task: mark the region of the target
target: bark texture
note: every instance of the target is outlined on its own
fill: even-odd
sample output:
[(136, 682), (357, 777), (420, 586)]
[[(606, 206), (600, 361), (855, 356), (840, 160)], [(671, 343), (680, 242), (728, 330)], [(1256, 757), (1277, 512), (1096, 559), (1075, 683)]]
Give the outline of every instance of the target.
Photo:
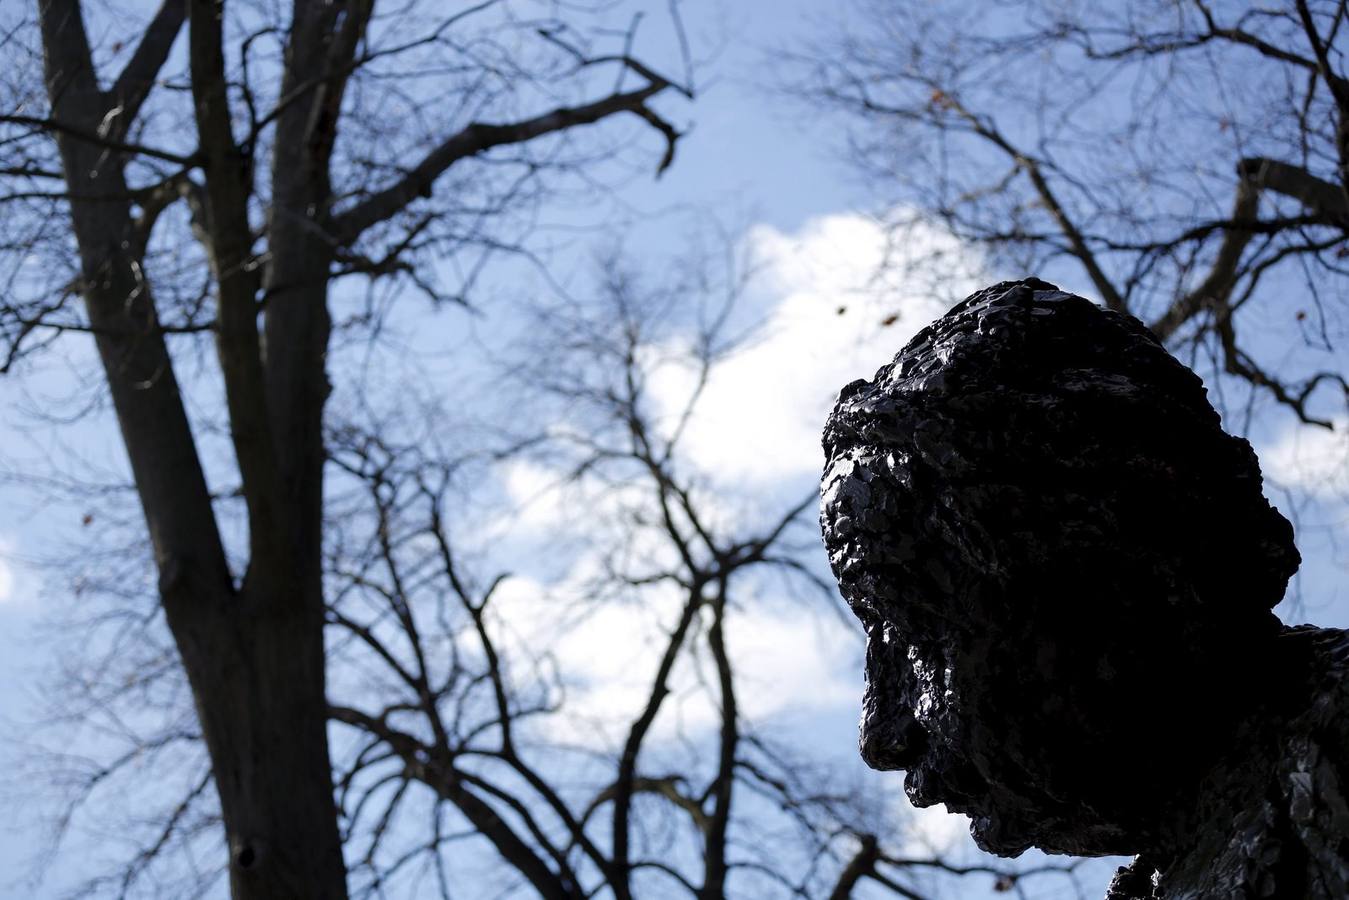
[[(627, 54), (590, 58), (552, 32), (536, 31), (537, 38), (574, 60), (578, 88), (591, 66), (615, 66), (642, 78), (642, 86), (512, 121), (452, 121), (419, 159), (391, 160), (356, 179), (335, 191), (334, 155), (342, 117), (355, 114), (347, 90), (365, 65), (443, 40), (451, 27), (493, 3), (448, 12), (424, 41), (371, 30), (375, 0), (293, 0), (283, 36), (268, 28), (249, 34), (221, 0), (163, 0), (122, 71), (100, 87), (80, 0), (38, 0), (49, 116), (2, 115), (0, 122), (52, 138), (59, 150), (62, 177), (82, 269), (77, 289), (98, 347), (160, 572), (160, 599), (192, 689), (230, 849), (230, 881), (234, 898), (345, 898), (347, 888), (327, 737), (323, 589), (324, 407), (331, 389), (327, 369), (332, 323), (327, 300), (333, 279), (361, 273), (372, 279), (434, 263), (418, 235), (433, 222), (456, 215), (455, 203), (428, 209), (438, 178), (463, 161), (625, 114), (639, 117), (664, 139), (661, 169), (670, 164), (679, 132), (647, 104), (668, 89), (691, 94)], [(147, 249), (159, 214), (181, 199), (190, 207), (191, 231), (210, 270), (199, 304), (216, 317), (176, 328), (214, 334), (241, 496), (247, 508), (247, 561), (231, 573), (173, 360), (147, 273)], [(137, 118), (162, 74), (183, 31), (195, 148), (188, 153), (154, 148)], [(519, 863), (533, 852), (479, 799), (453, 785), (466, 815), (539, 885), (549, 870)], [(279, 65), (249, 68), (250, 46), (265, 36), (284, 48)], [(390, 249), (382, 259), (368, 259), (362, 236), (381, 229)], [(42, 328), (43, 299), (9, 349), (12, 362), (24, 335)], [(181, 94), (161, 88), (157, 99), (167, 111)], [(279, 92), (251, 80), (280, 77)], [(423, 700), (433, 708), (438, 701), (423, 682)], [(260, 110), (256, 101), (273, 95), (276, 103)]]
[[(146, 91), (151, 74), (132, 75), (163, 60), (185, 16), (192, 19), (193, 74), (219, 67), (219, 6), (212, 3), (166, 3), (111, 97), (97, 85), (79, 4), (70, 0), (51, 0), (40, 7), (52, 119), (74, 127), (55, 132), (71, 198), (71, 215), (81, 260), (83, 295), (154, 548), (163, 607), (188, 677), (210, 757), (230, 851), (230, 882), (234, 898), (343, 898), (347, 893), (328, 760), (319, 559), (320, 509), (287, 504), (276, 492), (269, 493), (272, 441), (266, 431), (251, 426), (265, 417), (256, 335), (257, 301), (240, 264), (250, 252), (239, 157), (231, 138), (222, 82), (195, 92), (199, 125), (214, 164), (207, 177), (221, 308), (220, 347), (250, 518), (252, 564), (241, 588), (231, 578), (197, 451), (141, 260), (122, 154), (79, 136), (104, 133), (110, 103), (138, 105), (137, 83)], [(305, 465), (290, 470), (292, 490), (314, 498), (321, 489), (320, 397), (310, 390), (299, 428), (307, 430)], [(310, 365), (309, 381), (322, 377), (322, 353), (299, 355)], [(307, 300), (323, 309), (324, 279)], [(285, 516), (264, 511), (285, 507)]]

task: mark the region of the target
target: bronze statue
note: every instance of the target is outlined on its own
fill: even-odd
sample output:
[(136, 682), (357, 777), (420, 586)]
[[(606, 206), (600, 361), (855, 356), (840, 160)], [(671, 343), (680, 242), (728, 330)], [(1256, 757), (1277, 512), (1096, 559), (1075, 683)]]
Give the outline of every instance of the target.
[(876, 769), (906, 769), (905, 791), (919, 807), (941, 802), (972, 817), (973, 837), (983, 849), (1012, 857), (1033, 846), (1052, 853), (1138, 856), (1111, 885), (1110, 898), (1349, 897), (1349, 704), (1346, 700), (1349, 636), (1340, 630), (1284, 627), (1272, 613), (1300, 561), (1290, 524), (1265, 500), (1257, 458), (1247, 442), (1224, 433), (1199, 378), (1169, 354), (1141, 323), (1034, 279), (995, 285), (971, 296), (921, 332), (872, 380), (847, 384), (825, 428), (821, 527), (840, 590), (867, 631), (867, 681), (861, 730), (861, 755)]

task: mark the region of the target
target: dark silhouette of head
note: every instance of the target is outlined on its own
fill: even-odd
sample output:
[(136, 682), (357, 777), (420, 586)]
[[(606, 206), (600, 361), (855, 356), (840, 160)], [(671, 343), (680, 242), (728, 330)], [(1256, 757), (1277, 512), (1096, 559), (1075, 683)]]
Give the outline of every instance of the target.
[(1263, 497), (1258, 462), (1248, 443), (1225, 433), (1198, 377), (1172, 357), (1139, 321), (1032, 279), (999, 284), (976, 293), (918, 334), (873, 380), (846, 385), (825, 427), (822, 526), (830, 561), (844, 596), (868, 632), (867, 681), (862, 727), (862, 756), (876, 769), (905, 769), (907, 793), (918, 806), (940, 802), (972, 816), (975, 840), (990, 851), (1013, 855), (1029, 847), (1082, 855), (1141, 852), (1177, 820), (1163, 813), (1193, 797), (1195, 783), (1219, 755), (1263, 677), (1261, 656), (1281, 627), (1272, 613), (1299, 561), (1289, 524)]

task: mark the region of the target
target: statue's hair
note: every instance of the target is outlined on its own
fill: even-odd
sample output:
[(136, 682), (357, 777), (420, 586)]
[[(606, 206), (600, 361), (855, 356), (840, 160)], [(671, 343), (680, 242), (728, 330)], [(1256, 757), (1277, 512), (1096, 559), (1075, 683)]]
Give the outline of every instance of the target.
[(1269, 618), (1299, 562), (1289, 523), (1264, 499), (1258, 462), (1248, 442), (1225, 433), (1198, 377), (1170, 355), (1140, 321), (1034, 279), (1002, 283), (975, 293), (915, 336), (872, 380), (845, 386), (825, 427), (822, 525), (832, 564), (846, 595), (865, 604), (930, 597), (937, 615), (953, 614), (939, 607), (956, 583), (1020, 582), (1023, 596), (1038, 582), (1095, 581), (1092, 592), (1142, 591), (1183, 616), (1213, 621)]

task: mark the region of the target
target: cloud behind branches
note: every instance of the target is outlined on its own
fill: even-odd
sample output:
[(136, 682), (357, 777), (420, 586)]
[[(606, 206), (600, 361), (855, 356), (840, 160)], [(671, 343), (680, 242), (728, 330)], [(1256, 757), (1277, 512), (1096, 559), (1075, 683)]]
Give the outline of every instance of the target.
[[(964, 295), (980, 286), (983, 268), (978, 257), (937, 226), (909, 229), (900, 240), (873, 218), (856, 214), (836, 214), (810, 219), (795, 233), (757, 225), (746, 233), (747, 257), (761, 267), (759, 289), (769, 296), (768, 312), (756, 334), (745, 348), (716, 367), (685, 438), (685, 450), (698, 468), (726, 481), (748, 482), (761, 488), (786, 479), (817, 476), (823, 461), (820, 448), (821, 425), (840, 387), (856, 378), (870, 378), (878, 367), (888, 362), (916, 331), (944, 312), (948, 305), (919, 280), (900, 281), (895, 275), (905, 266), (881, 267), (901, 256), (915, 260), (941, 254), (962, 274), (942, 294)], [(657, 399), (672, 410), (682, 406), (690, 386), (672, 373), (653, 385)]]
[[(821, 465), (820, 426), (840, 387), (855, 378), (868, 377), (949, 304), (915, 279), (900, 284), (883, 264), (901, 254), (915, 258), (939, 254), (959, 260), (960, 284), (948, 282), (942, 297), (974, 290), (984, 278), (980, 259), (938, 228), (912, 229), (901, 246), (876, 219), (856, 214), (834, 214), (809, 220), (794, 233), (759, 224), (745, 231), (739, 248), (757, 272), (744, 302), (758, 323), (739, 349), (716, 363), (680, 442), (680, 462), (705, 481), (697, 502), (713, 519), (728, 523), (763, 516), (787, 497), (812, 491)], [(681, 602), (677, 591), (643, 588), (641, 603), (593, 603), (589, 593), (603, 567), (604, 541), (597, 541), (559, 576), (523, 572), (502, 585), (494, 602), (502, 627), (515, 632), (520, 648), (545, 646), (567, 686), (565, 714), (553, 724), (553, 737), (589, 746), (612, 745), (650, 692), (650, 670)], [(828, 713), (850, 716), (860, 694), (858, 635), (824, 605), (791, 603), (772, 586), (755, 584), (727, 630), (744, 691), (742, 712), (759, 721), (781, 714)], [(567, 471), (535, 458), (508, 462), (501, 477), (517, 529), (543, 536), (570, 533), (581, 516), (592, 522), (624, 521), (643, 505), (642, 488), (589, 478), (569, 479)], [(667, 739), (705, 735), (720, 722), (695, 665), (683, 663), (675, 671), (673, 702), (657, 721), (654, 734)], [(691, 367), (652, 362), (647, 390), (655, 420), (672, 430), (696, 385)], [(637, 543), (630, 552), (653, 570), (673, 562), (668, 545)], [(654, 361), (687, 357), (682, 334), (650, 349)], [(823, 554), (812, 546), (805, 555), (827, 577)]]

